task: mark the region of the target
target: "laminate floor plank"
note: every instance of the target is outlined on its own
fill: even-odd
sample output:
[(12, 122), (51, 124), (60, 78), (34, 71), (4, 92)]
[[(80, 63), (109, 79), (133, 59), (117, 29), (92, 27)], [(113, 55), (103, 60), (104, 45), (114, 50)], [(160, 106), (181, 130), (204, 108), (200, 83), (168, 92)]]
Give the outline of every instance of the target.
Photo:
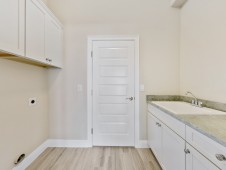
[(155, 157), (150, 149), (137, 149), (137, 151), (138, 151), (141, 158), (144, 164), (146, 170), (147, 169), (161, 170), (161, 168)]
[(131, 149), (131, 155), (133, 162), (134, 166), (135, 164), (135, 169), (138, 170), (146, 170), (144, 163), (144, 161), (142, 160), (140, 155), (137, 149)]
[[(32, 168), (34, 169), (38, 169), (38, 168), (44, 161), (49, 155), (51, 155), (52, 150), (53, 152), (53, 148), (48, 148), (35, 160), (32, 164)], [(27, 170), (31, 170), (28, 166)]]
[(25, 170), (161, 170), (159, 165), (151, 151), (148, 149), (138, 149), (131, 147), (95, 147), (91, 148), (47, 148), (29, 167)]

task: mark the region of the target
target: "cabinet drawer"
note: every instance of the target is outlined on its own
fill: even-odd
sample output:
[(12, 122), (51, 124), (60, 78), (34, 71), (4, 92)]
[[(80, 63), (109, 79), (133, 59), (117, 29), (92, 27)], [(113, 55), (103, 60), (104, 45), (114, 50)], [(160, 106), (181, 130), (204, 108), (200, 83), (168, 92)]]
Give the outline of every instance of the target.
[(186, 141), (195, 148), (207, 158), (210, 160), (220, 168), (222, 169), (226, 169), (226, 160), (221, 161), (217, 159), (216, 154), (221, 155), (226, 157), (226, 147), (225, 147), (221, 145), (209, 138), (197, 131), (193, 129), (188, 126), (186, 126)]
[(150, 112), (156, 117), (161, 120), (161, 121), (175, 132), (184, 139), (185, 139), (185, 124), (174, 118), (166, 113), (165, 113), (159, 109), (149, 104), (148, 105), (148, 111)]

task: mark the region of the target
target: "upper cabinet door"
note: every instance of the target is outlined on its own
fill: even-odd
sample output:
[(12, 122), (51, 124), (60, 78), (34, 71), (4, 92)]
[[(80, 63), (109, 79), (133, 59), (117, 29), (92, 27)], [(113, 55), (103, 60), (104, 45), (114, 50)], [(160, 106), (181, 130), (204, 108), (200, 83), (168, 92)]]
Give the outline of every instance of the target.
[(17, 55), (23, 56), (24, 54), (24, 41), (25, 21), (25, 0), (1, 0), (0, 3), (1, 3), (0, 8), (0, 51), (5, 52), (11, 53)]
[(36, 1), (34, 0), (26, 0), (26, 57), (43, 62), (45, 62), (45, 19), (46, 13), (42, 6)]
[(48, 15), (46, 15), (45, 30), (45, 55), (47, 63), (56, 66), (61, 67), (62, 63), (62, 30), (61, 26), (57, 24), (53, 18)]

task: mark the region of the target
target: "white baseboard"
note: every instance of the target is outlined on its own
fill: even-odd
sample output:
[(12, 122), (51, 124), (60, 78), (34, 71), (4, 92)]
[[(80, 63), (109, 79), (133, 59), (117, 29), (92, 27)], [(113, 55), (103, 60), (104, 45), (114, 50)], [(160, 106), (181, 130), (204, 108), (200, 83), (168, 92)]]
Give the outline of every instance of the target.
[(140, 140), (138, 146), (137, 144), (136, 148), (149, 148), (148, 143), (148, 141), (146, 140)]
[(12, 170), (23, 170), (27, 168), (42, 152), (47, 148), (48, 148), (49, 145), (48, 140), (46, 141), (37, 148), (29, 155), (22, 161), (24, 162), (20, 162), (22, 163), (18, 165), (13, 168)]
[(49, 145), (49, 147), (69, 147), (67, 148), (74, 147), (92, 147), (91, 143), (87, 140), (60, 140), (50, 139), (49, 141), (48, 139)]
[(88, 140), (60, 140), (51, 139), (47, 140), (37, 148), (29, 155), (18, 165), (13, 168), (12, 170), (23, 170), (27, 168), (42, 152), (49, 147), (69, 147), (67, 148), (74, 147), (92, 147), (92, 146)]
[[(23, 162), (12, 169), (13, 170), (23, 170), (27, 168), (43, 151), (49, 147), (69, 147), (67, 148), (74, 147), (82, 147), (86, 148), (88, 147), (92, 147), (92, 144), (87, 140), (67, 140), (49, 139), (42, 144), (29, 155), (25, 158)], [(137, 144), (136, 148), (149, 148), (148, 145), (147, 140), (140, 140), (138, 146)]]

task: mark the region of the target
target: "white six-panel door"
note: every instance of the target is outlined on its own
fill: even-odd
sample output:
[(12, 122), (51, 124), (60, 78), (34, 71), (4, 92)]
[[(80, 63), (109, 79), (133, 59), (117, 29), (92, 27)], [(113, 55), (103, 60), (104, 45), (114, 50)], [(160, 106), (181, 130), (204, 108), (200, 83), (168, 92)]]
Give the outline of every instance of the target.
[(134, 66), (135, 50), (135, 45), (134, 41), (93, 41), (93, 145), (100, 146), (134, 146), (134, 90), (134, 74), (135, 70)]

